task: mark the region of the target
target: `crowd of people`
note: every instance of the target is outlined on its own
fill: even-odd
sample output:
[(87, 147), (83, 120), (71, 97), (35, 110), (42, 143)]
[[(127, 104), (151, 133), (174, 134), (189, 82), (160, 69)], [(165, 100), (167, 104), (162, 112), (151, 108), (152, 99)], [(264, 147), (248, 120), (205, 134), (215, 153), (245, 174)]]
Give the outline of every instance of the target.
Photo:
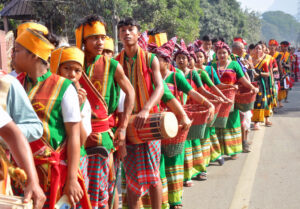
[[(0, 135), (5, 141), (0, 143), (4, 150), (9, 150), (12, 156), (10, 164), (5, 160), (6, 156), (1, 152), (1, 176), (3, 187), (2, 194), (24, 196), (24, 203), (33, 200), (34, 208), (54, 208), (62, 198), (73, 208), (119, 208), (119, 196), (116, 184), (121, 169), (122, 185), (122, 207), (131, 209), (150, 208), (167, 208), (182, 209), (183, 187), (193, 187), (193, 181), (203, 181), (208, 179), (207, 170), (211, 163), (216, 162), (221, 166), (225, 163), (224, 156), (228, 156), (233, 160), (237, 159), (240, 152), (251, 152), (248, 140), (249, 130), (259, 130), (262, 123), (267, 127), (273, 126), (270, 118), (277, 109), (283, 107), (283, 101), (288, 102), (288, 93), (297, 79), (299, 68), (298, 58), (286, 40), (280, 43), (273, 39), (267, 44), (261, 41), (255, 44), (249, 44), (241, 37), (234, 38), (231, 48), (221, 37), (213, 38), (208, 35), (187, 45), (183, 39), (177, 42), (177, 36), (168, 40), (165, 32), (154, 29), (141, 33), (139, 23), (131, 18), (121, 19), (118, 24), (118, 32), (123, 48), (119, 54), (114, 53), (114, 41), (107, 36), (105, 22), (101, 16), (91, 15), (80, 20), (75, 28), (76, 45), (63, 44), (43, 25), (33, 22), (26, 22), (18, 25), (11, 63), (13, 71), (10, 75), (2, 71), (0, 75), (0, 116)], [(207, 125), (202, 138), (193, 137), (184, 141), (179, 153), (170, 155), (161, 148), (161, 142), (154, 133), (152, 138), (145, 140), (135, 134), (144, 128), (151, 115), (167, 111), (173, 112), (178, 121), (179, 134), (190, 129), (193, 122), (186, 112), (185, 106), (198, 104), (207, 110), (207, 124), (216, 119), (215, 103), (232, 104), (232, 109), (226, 118), (219, 118), (220, 123), (225, 123), (224, 127)], [(229, 88), (237, 90), (243, 88), (256, 95), (254, 109), (243, 112), (234, 107), (234, 101), (225, 95), (224, 90)], [(22, 168), (25, 172), (16, 169), (10, 184), (6, 168), (15, 166)], [(134, 140), (129, 140), (128, 134), (133, 136)]]

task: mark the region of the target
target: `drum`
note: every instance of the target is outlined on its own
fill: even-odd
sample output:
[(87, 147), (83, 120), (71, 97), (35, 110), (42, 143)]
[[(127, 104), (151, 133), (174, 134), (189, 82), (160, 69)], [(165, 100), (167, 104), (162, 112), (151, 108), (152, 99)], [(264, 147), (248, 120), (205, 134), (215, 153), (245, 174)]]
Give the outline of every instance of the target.
[(160, 113), (156, 113), (150, 114), (144, 125), (145, 126), (141, 129), (136, 129), (134, 126), (134, 121), (137, 115), (133, 115), (130, 117), (127, 129), (127, 143), (130, 144), (139, 144), (154, 140), (160, 140), (165, 139), (172, 138), (176, 136), (178, 131), (178, 122), (176, 116), (171, 112), (162, 112)]
[(0, 208), (3, 209), (31, 209), (33, 208), (32, 201), (31, 201), (28, 203), (23, 203), (23, 197), (15, 196), (9, 196), (0, 194)]

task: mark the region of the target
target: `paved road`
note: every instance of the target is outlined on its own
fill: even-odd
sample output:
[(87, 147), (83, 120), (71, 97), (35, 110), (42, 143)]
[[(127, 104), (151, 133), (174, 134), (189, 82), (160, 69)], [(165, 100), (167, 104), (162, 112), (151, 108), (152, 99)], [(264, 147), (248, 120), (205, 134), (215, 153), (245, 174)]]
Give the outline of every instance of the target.
[(185, 188), (183, 198), (184, 209), (282, 209), (300, 209), (300, 106), (300, 84), (297, 83), (289, 95), (289, 103), (285, 103), (285, 107), (281, 109), (272, 118), (273, 126), (269, 128), (262, 126), (261, 130), (251, 132), (250, 137), (252, 144), (252, 152), (248, 154), (240, 154), (238, 160), (227, 160), (223, 166), (221, 167), (216, 164), (211, 165), (208, 169), (208, 180), (204, 182), (193, 182), (196, 184), (191, 188)]

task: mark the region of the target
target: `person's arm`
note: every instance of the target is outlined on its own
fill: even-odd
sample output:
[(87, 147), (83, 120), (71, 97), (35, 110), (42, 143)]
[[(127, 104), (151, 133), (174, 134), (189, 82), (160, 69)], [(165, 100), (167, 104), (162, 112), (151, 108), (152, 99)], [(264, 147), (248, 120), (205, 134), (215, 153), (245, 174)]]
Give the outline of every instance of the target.
[(130, 115), (131, 115), (134, 105), (135, 93), (134, 89), (129, 80), (126, 76), (121, 65), (119, 64), (118, 63), (115, 73), (114, 78), (124, 93), (126, 94), (124, 104), (124, 109), (122, 113), (120, 118), (118, 127), (115, 133), (115, 137), (114, 141), (116, 145), (122, 146), (126, 145), (125, 141), (126, 135), (126, 129), (128, 125)]
[[(17, 165), (25, 171), (27, 175), (27, 181), (26, 185), (24, 189), (24, 202), (27, 203), (33, 198), (34, 208), (38, 209), (43, 207), (45, 200), (46, 202), (46, 197), (43, 191), (39, 185), (39, 181), (37, 173), (35, 167), (32, 154), (31, 149), (26, 139), (20, 130), (13, 121), (9, 121), (5, 126), (1, 126), (0, 131), (0, 135), (6, 143), (12, 155), (17, 163)], [(2, 121), (4, 119), (1, 117)]]
[(20, 129), (29, 142), (31, 142), (41, 138), (43, 133), (43, 127), (42, 123), (39, 119), (33, 108), (29, 99), (24, 89), (17, 79), (13, 79), (11, 86), (8, 93), (7, 100), (7, 110), (8, 114), (12, 117), (13, 120)]
[(90, 104), (88, 100), (86, 100), (84, 104), (83, 108), (81, 112), (81, 115), (82, 119), (80, 123), (80, 146), (85, 145), (86, 140), (88, 136), (89, 136), (92, 131), (91, 124), (91, 108)]
[(80, 157), (80, 127), (81, 117), (80, 112), (78, 95), (73, 85), (69, 85), (63, 96), (61, 104), (63, 120), (66, 133), (67, 159), (67, 176), (64, 191), (73, 207), (75, 207), (77, 202), (79, 202), (83, 195), (83, 192), (78, 181), (78, 173)]
[(155, 87), (155, 88), (151, 95), (149, 99), (146, 103), (141, 111), (137, 114), (135, 122), (135, 127), (138, 129), (142, 128), (149, 115), (149, 111), (156, 105), (159, 103), (162, 96), (164, 92), (163, 83), (162, 77), (161, 76), (159, 63), (157, 58), (155, 57), (153, 58), (151, 69), (152, 69), (152, 73), (153, 83)]

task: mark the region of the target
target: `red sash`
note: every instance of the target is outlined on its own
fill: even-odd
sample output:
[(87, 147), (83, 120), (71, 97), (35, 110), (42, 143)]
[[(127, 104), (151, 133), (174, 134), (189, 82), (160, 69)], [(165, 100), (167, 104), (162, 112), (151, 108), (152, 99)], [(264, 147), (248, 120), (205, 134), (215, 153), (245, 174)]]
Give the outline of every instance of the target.
[[(35, 165), (37, 169), (41, 185), (44, 191), (48, 191), (48, 186), (50, 186), (50, 199), (49, 203), (50, 205), (50, 209), (54, 209), (55, 204), (58, 199), (62, 194), (64, 185), (66, 181), (67, 173), (67, 164), (65, 163), (66, 157), (66, 146), (62, 145), (62, 147), (54, 151), (53, 148), (43, 140), (40, 139), (30, 143), (30, 145), (33, 155)], [(78, 169), (78, 181), (80, 185), (84, 192), (84, 194), (80, 202), (83, 208), (87, 209), (91, 209), (91, 206), (89, 198), (80, 169)], [(49, 167), (46, 169), (41, 165), (45, 165), (45, 164)]]
[(109, 119), (107, 106), (103, 97), (102, 96), (95, 87), (84, 72), (83, 73), (79, 81), (82, 87), (86, 90), (87, 94), (87, 97), (91, 105), (93, 119), (92, 117), (92, 131), (96, 133), (100, 133), (108, 131), (110, 128), (109, 123)]

